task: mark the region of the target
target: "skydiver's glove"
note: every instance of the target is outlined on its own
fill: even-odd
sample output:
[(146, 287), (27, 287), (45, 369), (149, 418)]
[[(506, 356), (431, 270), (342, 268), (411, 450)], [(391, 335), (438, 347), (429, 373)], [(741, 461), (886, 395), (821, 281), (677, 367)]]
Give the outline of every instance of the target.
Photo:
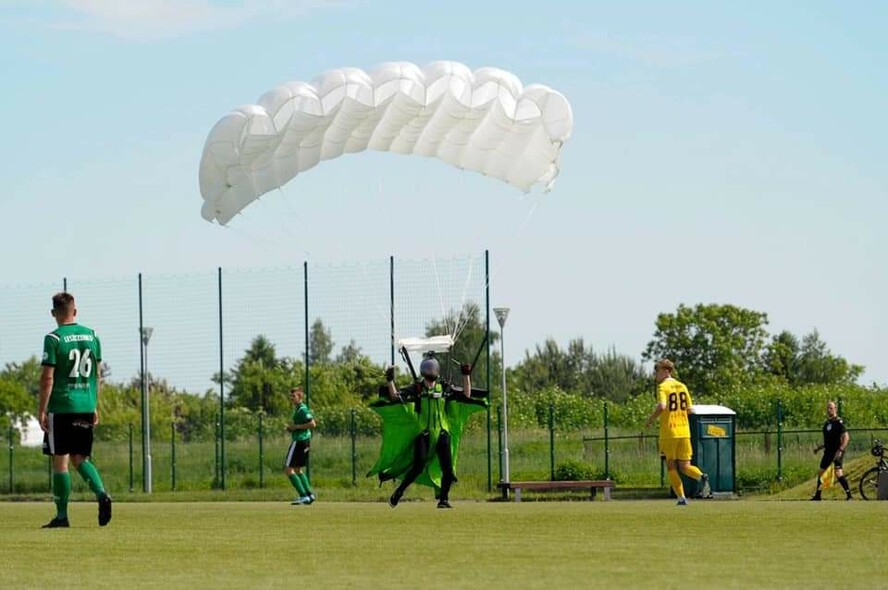
[(465, 376), (466, 376), (470, 375), (472, 371), (472, 367), (468, 364), (461, 364), (460, 366), (461, 374)]
[(387, 382), (393, 382), (394, 380), (395, 369), (394, 366), (392, 366), (385, 369), (385, 378)]

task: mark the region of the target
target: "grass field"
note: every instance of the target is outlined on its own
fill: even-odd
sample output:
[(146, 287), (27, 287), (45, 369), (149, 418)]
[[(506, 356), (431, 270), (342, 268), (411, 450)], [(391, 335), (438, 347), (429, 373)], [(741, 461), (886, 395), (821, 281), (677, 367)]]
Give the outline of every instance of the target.
[(70, 510), (72, 529), (42, 530), (38, 527), (53, 515), (51, 503), (0, 503), (0, 557), (6, 565), (1, 583), (4, 589), (68, 586), (147, 588), (265, 588), (282, 587), (349, 588), (478, 588), (498, 586), (518, 588), (698, 588), (811, 588), (833, 583), (841, 587), (888, 588), (886, 502), (826, 502), (696, 501), (684, 509), (664, 500), (595, 502), (456, 502), (453, 511), (439, 511), (428, 501), (406, 502), (393, 511), (384, 503), (317, 502), (308, 507), (276, 502), (154, 503), (117, 503), (113, 523), (101, 530), (95, 523), (95, 503), (74, 503)]

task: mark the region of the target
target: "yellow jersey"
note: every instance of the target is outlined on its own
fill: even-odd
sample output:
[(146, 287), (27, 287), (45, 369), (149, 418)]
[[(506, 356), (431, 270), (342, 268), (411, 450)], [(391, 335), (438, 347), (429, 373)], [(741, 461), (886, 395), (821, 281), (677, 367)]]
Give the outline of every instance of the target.
[(690, 432), (688, 416), (689, 410), (693, 405), (691, 396), (686, 386), (676, 379), (669, 377), (661, 382), (658, 386), (658, 402), (664, 408), (659, 416), (660, 424), (659, 436), (661, 441), (682, 438), (690, 438)]

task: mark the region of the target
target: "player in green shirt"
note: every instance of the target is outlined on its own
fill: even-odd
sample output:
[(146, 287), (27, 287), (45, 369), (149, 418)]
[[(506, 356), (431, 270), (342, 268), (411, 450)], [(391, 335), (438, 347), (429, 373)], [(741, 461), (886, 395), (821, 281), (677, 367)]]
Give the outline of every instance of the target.
[(98, 471), (89, 460), (93, 442), (93, 428), (99, 421), (97, 403), (101, 385), (100, 367), (102, 358), (100, 341), (93, 330), (76, 322), (77, 311), (74, 298), (70, 293), (62, 292), (53, 296), (51, 313), (59, 327), (44, 337), (39, 402), (39, 420), (44, 433), (43, 453), (52, 457), (52, 488), (57, 511), (56, 516), (42, 528), (69, 528), (67, 507), (71, 489), (71, 482), (68, 467), (70, 461), (95, 494), (99, 505), (98, 524), (105, 527), (111, 519), (112, 502), (104, 487)]
[(292, 503), (293, 505), (310, 504), (316, 500), (307, 475), (303, 470), (307, 463), (310, 449), (311, 429), (317, 426), (309, 408), (303, 401), (304, 393), (302, 387), (297, 387), (290, 390), (290, 399), (294, 407), (290, 423), (286, 427), (291, 434), (292, 441), (288, 449), (285, 461), (285, 473), (299, 495)]

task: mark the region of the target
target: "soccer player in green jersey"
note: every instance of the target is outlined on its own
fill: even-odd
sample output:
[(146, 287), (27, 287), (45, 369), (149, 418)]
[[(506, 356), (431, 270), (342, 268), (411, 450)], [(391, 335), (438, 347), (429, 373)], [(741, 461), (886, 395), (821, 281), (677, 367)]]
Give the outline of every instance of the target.
[(93, 330), (76, 322), (77, 311), (74, 298), (70, 293), (62, 292), (53, 296), (51, 313), (58, 327), (44, 337), (39, 399), (39, 419), (44, 435), (43, 453), (52, 457), (52, 489), (57, 511), (56, 516), (42, 528), (69, 528), (67, 507), (71, 489), (71, 481), (68, 469), (70, 461), (95, 494), (99, 505), (98, 522), (101, 527), (107, 525), (112, 516), (112, 502), (95, 467), (89, 460), (93, 442), (93, 428), (99, 421), (97, 402), (101, 386), (100, 365), (102, 359), (100, 341)]
[(303, 401), (304, 393), (302, 387), (297, 387), (290, 390), (290, 399), (294, 407), (290, 423), (286, 427), (291, 434), (292, 441), (288, 449), (285, 461), (285, 473), (299, 495), (292, 503), (293, 505), (310, 504), (315, 501), (316, 497), (313, 492), (307, 474), (303, 471), (307, 464), (310, 449), (311, 429), (316, 427), (316, 423), (308, 406)]

